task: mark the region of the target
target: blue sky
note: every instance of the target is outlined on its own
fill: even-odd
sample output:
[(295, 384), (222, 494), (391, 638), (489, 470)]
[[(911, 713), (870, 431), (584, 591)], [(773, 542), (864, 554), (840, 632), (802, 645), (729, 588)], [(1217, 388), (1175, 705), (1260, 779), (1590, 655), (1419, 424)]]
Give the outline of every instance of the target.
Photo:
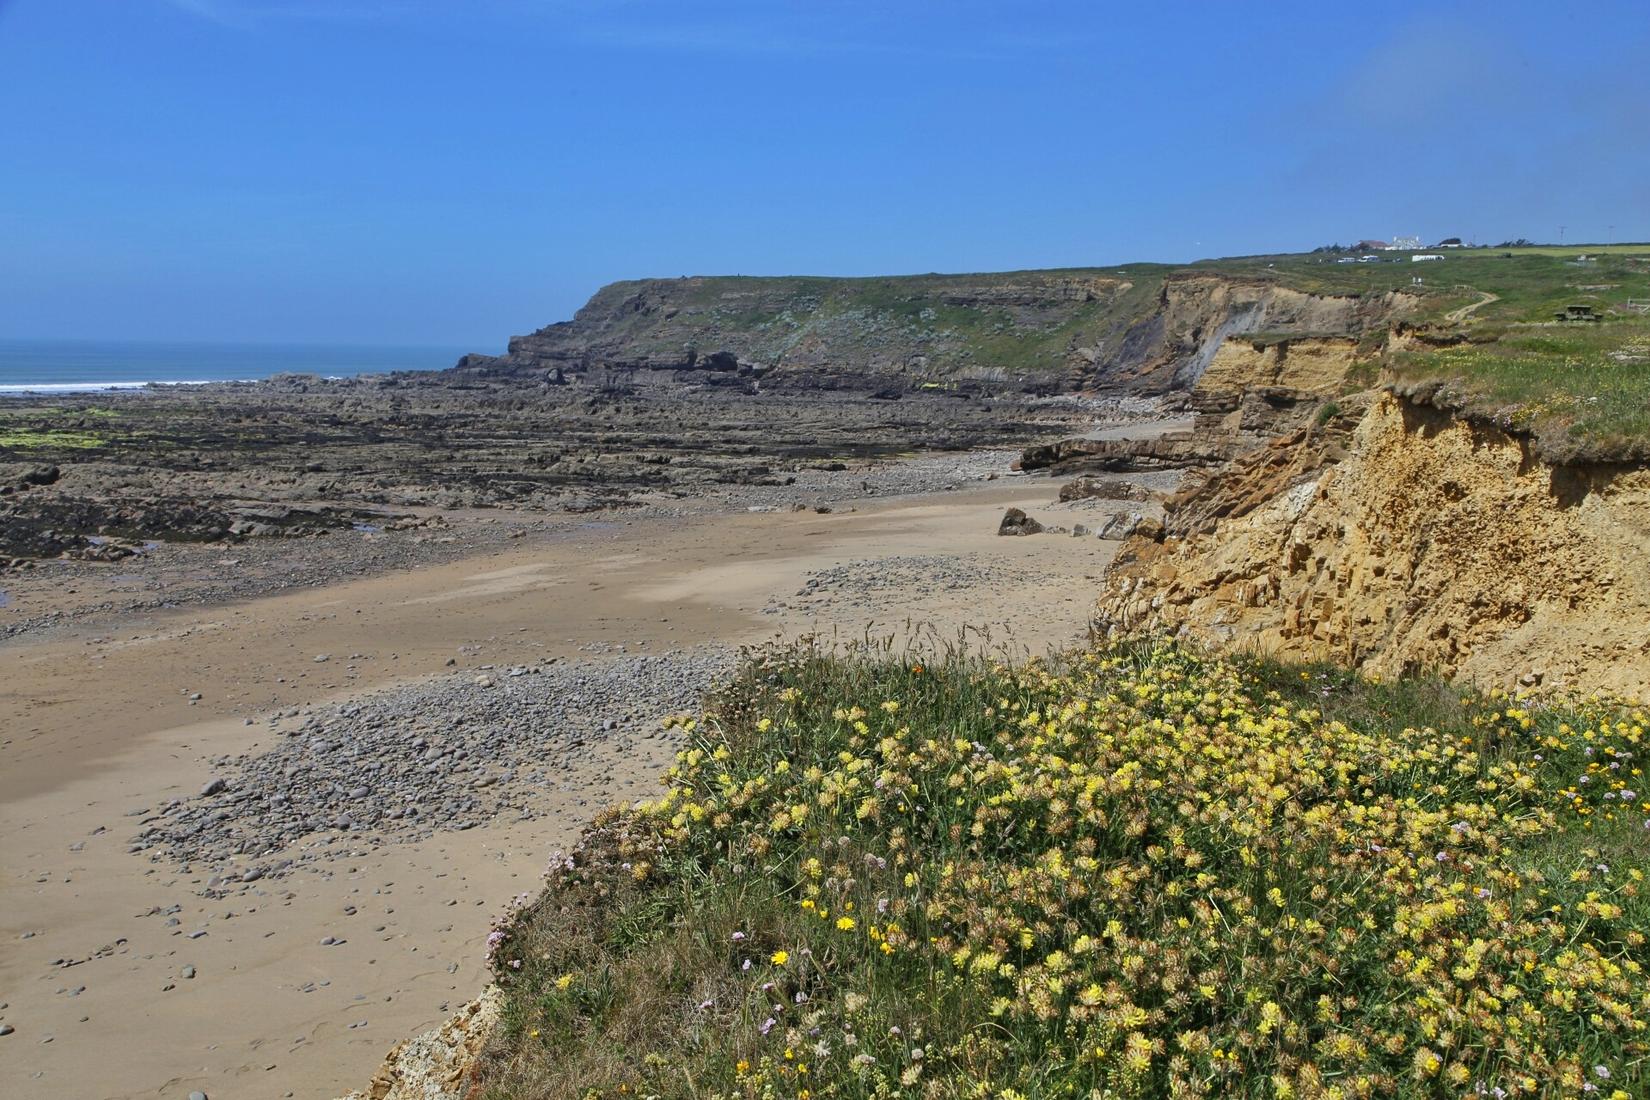
[(1476, 238), (1650, 239), (1650, 16), (1642, 0), (1617, 4), (1232, 4), (907, 0), (0, 0), (0, 336), (431, 343), (500, 348), (506, 337), (567, 316), (600, 284), (617, 278), (709, 272), (863, 274), (1080, 265), (1301, 249), (1332, 241), (1405, 233)]

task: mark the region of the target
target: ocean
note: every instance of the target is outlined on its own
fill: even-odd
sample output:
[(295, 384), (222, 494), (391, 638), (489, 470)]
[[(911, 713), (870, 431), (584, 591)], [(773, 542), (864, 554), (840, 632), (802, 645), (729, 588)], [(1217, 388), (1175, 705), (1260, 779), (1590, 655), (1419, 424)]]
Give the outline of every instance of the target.
[(300, 344), (235, 344), (92, 340), (29, 340), (0, 338), (0, 394), (69, 392), (138, 387), (150, 383), (180, 383), (263, 379), (281, 373), (308, 373), (332, 377), (405, 370), (436, 370), (452, 366), (461, 355), (478, 349), (461, 347)]

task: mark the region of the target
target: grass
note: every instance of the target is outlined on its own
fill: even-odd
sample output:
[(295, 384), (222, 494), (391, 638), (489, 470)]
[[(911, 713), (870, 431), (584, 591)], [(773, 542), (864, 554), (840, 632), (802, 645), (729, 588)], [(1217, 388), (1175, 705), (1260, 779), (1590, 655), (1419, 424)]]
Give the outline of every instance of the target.
[(1558, 245), (1550, 244), (1519, 246), (1491, 250), (1498, 252), (1505, 251), (1521, 255), (1528, 254), (1572, 257), (1583, 254), (1590, 255), (1627, 255), (1650, 258), (1650, 243), (1616, 243), (1612, 244), (1586, 244)]
[(1625, 452), (1650, 440), (1650, 319), (1622, 319), (1598, 323), (1507, 327), (1490, 340), (1404, 353), (1393, 358), (1389, 368), (1396, 377), (1408, 380), (1435, 379), (1447, 382), (1469, 405), (1492, 413), (1507, 426), (1544, 435), (1569, 437), (1608, 451)]
[(506, 1001), (504, 1024), (484, 1065), (483, 1096), (544, 1097), (1394, 1097), (1591, 1095), (1620, 1100), (1650, 1093), (1644, 865), (1650, 804), (1636, 789), (1647, 711), (1601, 700), (1525, 701), (1422, 679), (1380, 683), (1327, 667), (1219, 657), (1142, 639), (1010, 667), (956, 654), (926, 665), (882, 653), (827, 654), (804, 648), (755, 656), (700, 717), (676, 719), (688, 742), (660, 801), (604, 814), (577, 856), (555, 864), (545, 894), (498, 929), (489, 946)]

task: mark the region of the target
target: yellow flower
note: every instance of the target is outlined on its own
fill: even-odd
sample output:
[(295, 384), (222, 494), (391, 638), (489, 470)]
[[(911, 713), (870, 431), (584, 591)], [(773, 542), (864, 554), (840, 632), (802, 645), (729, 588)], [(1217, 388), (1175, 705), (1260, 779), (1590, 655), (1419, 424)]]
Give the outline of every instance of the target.
[(842, 916), (836, 922), (836, 928), (840, 931), (848, 932), (854, 930), (856, 923), (853, 917)]
[(1125, 1043), (1125, 1057), (1128, 1068), (1139, 1075), (1150, 1068), (1152, 1057), (1151, 1042), (1140, 1032), (1131, 1032)]
[(570, 986), (573, 980), (573, 974), (564, 974), (555, 980), (555, 987), (560, 991), (566, 991)]
[(786, 950), (781, 949), (772, 953), (770, 960), (772, 964), (779, 966), (783, 966), (787, 964), (790, 956)]

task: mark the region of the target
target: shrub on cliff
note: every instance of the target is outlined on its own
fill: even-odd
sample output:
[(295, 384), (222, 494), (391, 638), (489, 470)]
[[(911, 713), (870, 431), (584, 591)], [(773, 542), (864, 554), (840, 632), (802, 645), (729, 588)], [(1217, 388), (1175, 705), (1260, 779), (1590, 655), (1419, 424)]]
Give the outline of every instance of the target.
[(506, 1022), (485, 1069), (490, 1096), (942, 1097), (1147, 1096), (1306, 1097), (1646, 1095), (1650, 982), (1643, 969), (1650, 916), (1642, 870), (1650, 798), (1637, 787), (1646, 711), (1596, 699), (1544, 706), (1422, 681), (1382, 685), (1330, 669), (1208, 657), (1173, 645), (1134, 641), (1013, 668), (954, 658), (936, 666), (793, 650), (751, 662), (699, 719), (677, 719), (689, 741), (659, 800), (605, 816), (579, 854), (554, 868), (547, 892), (498, 935), (494, 963), (507, 997)]

